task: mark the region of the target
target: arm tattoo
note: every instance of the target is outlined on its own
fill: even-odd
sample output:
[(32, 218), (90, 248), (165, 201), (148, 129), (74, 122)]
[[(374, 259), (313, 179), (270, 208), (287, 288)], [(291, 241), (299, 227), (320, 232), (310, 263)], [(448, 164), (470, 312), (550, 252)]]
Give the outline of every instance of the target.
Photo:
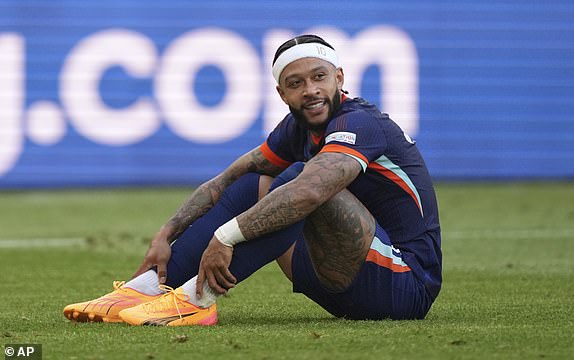
[(191, 223), (211, 209), (220, 198), (226, 188), (247, 172), (255, 172), (275, 176), (280, 173), (282, 169), (274, 165), (266, 159), (260, 150), (256, 148), (238, 159), (222, 173), (205, 183), (199, 186), (185, 202), (181, 206), (173, 217), (169, 220), (167, 224), (171, 229), (171, 235), (168, 240), (172, 242), (188, 228)]
[(171, 226), (172, 232), (169, 241), (172, 242), (184, 232), (188, 228), (191, 223), (211, 209), (217, 201), (227, 185), (216, 177), (208, 182), (203, 184), (195, 190), (192, 194), (181, 206), (173, 217), (168, 222), (168, 226)]
[(364, 261), (372, 241), (376, 226), (374, 218), (359, 200), (346, 189), (337, 194), (307, 217), (304, 226), (304, 236), (317, 274), (324, 286), (333, 291), (342, 291), (347, 288), (355, 277)]
[(250, 209), (239, 216), (238, 221), (243, 234), (249, 240), (270, 232), (276, 231), (303, 219), (325, 202), (345, 188), (354, 180), (361, 170), (360, 164), (354, 159), (344, 154), (338, 153), (321, 153), (305, 165), (303, 172), (294, 180), (275, 190), (266, 196)]
[(254, 172), (275, 177), (280, 173), (283, 169), (275, 165), (268, 161), (260, 150), (256, 149), (244, 155), (247, 165), (247, 172)]

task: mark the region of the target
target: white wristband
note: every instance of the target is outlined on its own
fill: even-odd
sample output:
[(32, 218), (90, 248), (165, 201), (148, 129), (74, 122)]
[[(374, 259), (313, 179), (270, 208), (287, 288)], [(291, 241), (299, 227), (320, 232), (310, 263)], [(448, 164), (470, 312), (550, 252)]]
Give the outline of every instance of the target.
[(231, 247), (238, 243), (242, 242), (246, 240), (242, 233), (240, 229), (236, 218), (234, 218), (222, 225), (216, 230), (214, 234), (217, 239), (223, 244), (229, 247)]

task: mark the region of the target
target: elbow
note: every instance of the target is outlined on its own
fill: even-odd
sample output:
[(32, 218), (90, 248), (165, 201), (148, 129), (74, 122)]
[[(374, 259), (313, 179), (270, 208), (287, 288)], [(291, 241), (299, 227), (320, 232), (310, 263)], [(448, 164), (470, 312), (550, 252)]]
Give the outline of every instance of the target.
[(315, 209), (321, 205), (327, 200), (324, 195), (317, 187), (310, 186), (306, 184), (302, 185), (292, 184), (295, 185), (292, 191), (295, 196), (297, 200), (295, 200), (301, 204), (303, 208), (311, 209), (311, 211)]

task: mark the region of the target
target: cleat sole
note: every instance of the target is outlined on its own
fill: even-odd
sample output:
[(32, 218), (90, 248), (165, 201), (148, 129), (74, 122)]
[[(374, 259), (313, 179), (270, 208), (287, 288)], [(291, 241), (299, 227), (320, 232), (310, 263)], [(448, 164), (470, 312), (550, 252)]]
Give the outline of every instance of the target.
[(93, 313), (89, 313), (74, 311), (64, 312), (64, 316), (68, 319), (74, 322), (87, 322), (91, 323), (100, 322), (105, 322), (109, 323), (122, 322), (121, 319), (117, 318), (102, 317), (102, 316)]

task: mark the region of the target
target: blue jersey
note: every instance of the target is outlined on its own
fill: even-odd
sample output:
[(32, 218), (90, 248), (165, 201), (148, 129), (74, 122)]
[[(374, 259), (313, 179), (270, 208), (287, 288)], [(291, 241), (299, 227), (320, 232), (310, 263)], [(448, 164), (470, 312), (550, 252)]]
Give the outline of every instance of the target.
[[(340, 109), (329, 122), (323, 135), (318, 137), (297, 124), (291, 113), (275, 128), (261, 148), (267, 159), (276, 165), (285, 168), (295, 161), (307, 161), (320, 152), (334, 152), (343, 153), (357, 160), (361, 165), (363, 170), (347, 188), (361, 201), (387, 233), (392, 243), (392, 252), (385, 256), (376, 253), (367, 255), (367, 261), (374, 261), (394, 271), (412, 271), (422, 281), (433, 299), (437, 296), (441, 286), (442, 255), (440, 245), (440, 229), (437, 202), (431, 179), (423, 159), (415, 144), (387, 114), (382, 113), (373, 105), (360, 98), (351, 99), (345, 98)], [(407, 266), (402, 266), (396, 260), (399, 255)]]

